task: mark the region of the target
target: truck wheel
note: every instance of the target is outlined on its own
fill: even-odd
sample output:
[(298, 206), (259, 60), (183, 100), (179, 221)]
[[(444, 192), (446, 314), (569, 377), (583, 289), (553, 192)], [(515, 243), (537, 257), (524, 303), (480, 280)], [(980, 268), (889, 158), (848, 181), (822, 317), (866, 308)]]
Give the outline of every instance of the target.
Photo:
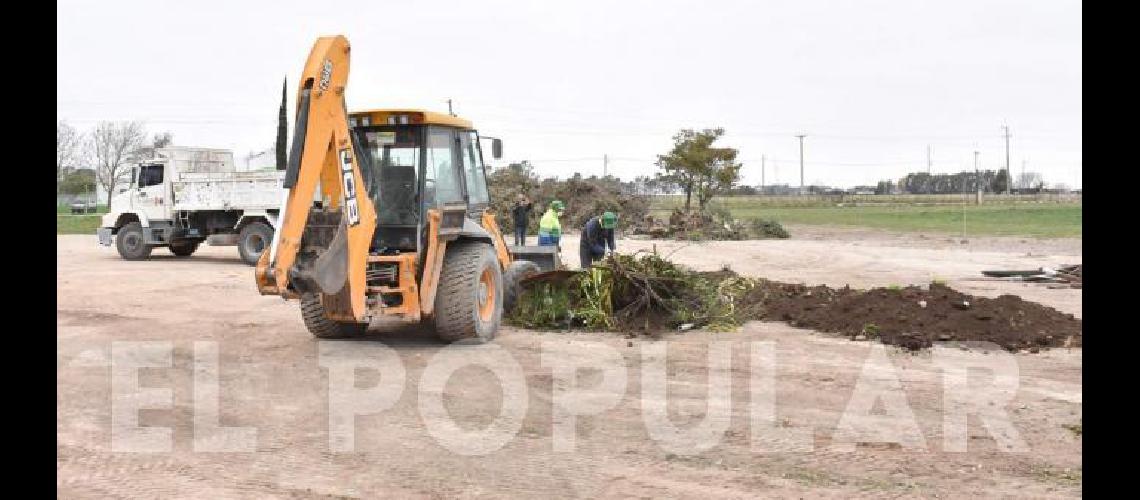
[(193, 254), (199, 246), (200, 242), (194, 241), (189, 242), (184, 242), (176, 244), (171, 244), (169, 247), (170, 251), (176, 256), (181, 257), (187, 257)]
[(521, 280), (532, 275), (540, 273), (541, 269), (535, 262), (522, 260), (515, 260), (509, 265), (504, 273), (504, 294), (503, 309), (505, 313), (509, 313), (515, 306), (522, 292)]
[(367, 331), (367, 323), (346, 322), (331, 320), (325, 314), (325, 310), (318, 294), (302, 294), (300, 299), (302, 316), (304, 323), (309, 331), (314, 337), (326, 339), (344, 338), (362, 335)]
[(437, 335), (442, 340), (449, 342), (467, 339), (482, 343), (493, 339), (500, 325), (502, 313), (503, 283), (500, 266), (493, 248), (488, 244), (477, 242), (462, 242), (446, 249), (440, 274), (434, 306), (434, 322)]
[(116, 241), (116, 247), (121, 257), (126, 260), (143, 260), (148, 258), (152, 249), (151, 245), (146, 244), (143, 233), (141, 224), (137, 222), (132, 222), (123, 226), (119, 229)]
[(271, 244), (273, 236), (273, 229), (267, 224), (263, 222), (253, 222), (243, 227), (239, 234), (238, 243), (238, 247), (241, 258), (245, 263), (252, 266), (256, 265), (263, 251)]

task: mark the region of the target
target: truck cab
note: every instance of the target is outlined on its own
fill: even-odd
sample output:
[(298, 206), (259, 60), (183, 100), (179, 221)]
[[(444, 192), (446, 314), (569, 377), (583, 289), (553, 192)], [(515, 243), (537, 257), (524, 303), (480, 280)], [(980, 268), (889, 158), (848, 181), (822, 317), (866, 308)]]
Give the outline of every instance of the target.
[(213, 245), (237, 245), (243, 261), (252, 266), (272, 239), (280, 197), (283, 171), (240, 172), (235, 169), (231, 151), (205, 148), (164, 148), (157, 151), (154, 157), (130, 166), (128, 181), (116, 189), (111, 198), (111, 212), (105, 215), (97, 232), (100, 244), (108, 246), (114, 244), (122, 257), (128, 260), (147, 259), (154, 247), (166, 247), (177, 257), (190, 256), (203, 241)]
[(111, 205), (118, 213), (133, 213), (141, 219), (150, 220), (170, 220), (170, 207), (164, 202), (170, 197), (170, 186), (169, 179), (166, 174), (168, 159), (154, 159), (131, 167), (129, 184), (119, 187), (111, 200)]

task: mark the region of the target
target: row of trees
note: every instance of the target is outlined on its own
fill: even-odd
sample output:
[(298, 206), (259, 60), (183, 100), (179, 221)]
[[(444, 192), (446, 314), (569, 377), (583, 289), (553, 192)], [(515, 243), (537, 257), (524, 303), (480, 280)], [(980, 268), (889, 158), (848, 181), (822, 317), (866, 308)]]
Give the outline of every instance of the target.
[[(897, 190), (904, 193), (919, 194), (950, 194), (975, 192), (980, 185), (983, 192), (990, 193), (1005, 193), (1009, 180), (1006, 170), (987, 170), (976, 173), (971, 171), (967, 171), (951, 174), (931, 174), (920, 172), (909, 174), (899, 182)], [(1034, 193), (1042, 191), (1047, 186), (1041, 174), (1034, 172), (1025, 172), (1020, 174), (1014, 182), (1012, 188), (1017, 191)], [(882, 190), (887, 187), (881, 182), (878, 190)]]
[(173, 144), (173, 135), (169, 131), (149, 135), (143, 123), (138, 121), (100, 122), (88, 131), (82, 132), (64, 121), (57, 121), (57, 194), (81, 194), (97, 186), (107, 193), (108, 205), (115, 186), (127, 179), (130, 171), (128, 164), (154, 157), (156, 150)]

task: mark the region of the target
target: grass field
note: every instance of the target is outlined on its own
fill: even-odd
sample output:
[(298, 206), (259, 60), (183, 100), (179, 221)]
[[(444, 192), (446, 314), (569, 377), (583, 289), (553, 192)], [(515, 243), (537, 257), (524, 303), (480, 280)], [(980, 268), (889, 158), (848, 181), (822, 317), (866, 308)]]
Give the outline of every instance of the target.
[[(69, 205), (57, 205), (57, 214), (71, 214), (71, 209)], [(103, 214), (108, 212), (108, 207), (105, 205), (98, 205), (96, 209), (91, 213), (98, 214)]]
[[(857, 226), (889, 230), (942, 233), (960, 235), (994, 235), (1052, 237), (1082, 237), (1082, 203), (1045, 202), (1041, 203), (998, 203), (977, 205), (921, 204), (897, 204), (881, 203), (837, 206), (821, 203), (805, 206), (775, 206), (750, 197), (724, 199), (717, 201), (739, 219), (763, 218), (774, 219), (785, 224), (801, 224)], [(668, 216), (668, 211), (680, 204), (674, 199), (655, 200), (653, 209), (657, 215)]]
[(71, 215), (57, 214), (57, 234), (90, 234), (94, 235), (101, 222), (101, 215)]

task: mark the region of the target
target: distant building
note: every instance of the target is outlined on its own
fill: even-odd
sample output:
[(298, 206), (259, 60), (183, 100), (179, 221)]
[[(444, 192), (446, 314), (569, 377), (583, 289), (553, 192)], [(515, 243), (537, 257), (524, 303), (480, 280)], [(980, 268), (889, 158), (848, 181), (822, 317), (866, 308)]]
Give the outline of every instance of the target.
[(779, 184), (775, 185), (766, 185), (760, 190), (763, 195), (773, 195), (777, 196), (790, 195), (798, 193), (798, 188), (792, 188), (785, 184)]

